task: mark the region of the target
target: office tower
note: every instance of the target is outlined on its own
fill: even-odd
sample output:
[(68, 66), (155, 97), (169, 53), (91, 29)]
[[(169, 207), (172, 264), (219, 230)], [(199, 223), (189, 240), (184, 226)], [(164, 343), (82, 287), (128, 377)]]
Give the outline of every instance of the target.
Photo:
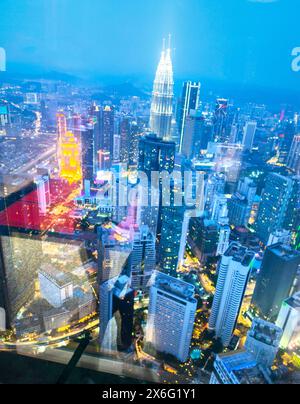
[(205, 210), (210, 211), (212, 210), (213, 205), (215, 198), (216, 194), (224, 194), (225, 190), (226, 176), (222, 173), (214, 173), (211, 175), (209, 175), (205, 185)]
[(300, 176), (300, 135), (298, 135), (294, 137), (292, 145), (289, 154), (287, 162), (287, 167), (293, 171), (296, 175)]
[(99, 150), (98, 153), (98, 160), (97, 164), (99, 171), (106, 171), (110, 170), (111, 164), (111, 157), (109, 152), (101, 150)]
[[(100, 149), (101, 149), (103, 136), (102, 138), (103, 131), (102, 133), (102, 123), (103, 123), (102, 119), (103, 115), (102, 114), (102, 110), (99, 105), (95, 102), (94, 101), (90, 108), (89, 113), (90, 118), (92, 119), (92, 123), (94, 124), (94, 145), (95, 161), (97, 158), (97, 154)], [(77, 125), (75, 126), (78, 126), (78, 122)]]
[(128, 163), (129, 161), (129, 147), (130, 141), (131, 123), (130, 117), (124, 116), (121, 120), (119, 127), (120, 139), (121, 143), (120, 152), (120, 159), (122, 163)]
[(188, 358), (191, 339), (193, 331), (197, 302), (194, 296), (195, 291), (194, 286), (183, 281), (159, 272), (156, 272), (153, 278), (153, 282), (150, 288), (150, 296), (148, 316), (146, 332), (146, 341), (150, 343), (159, 352), (167, 353), (173, 355), (181, 362), (185, 362)]
[(6, 53), (5, 49), (1, 47), (0, 50), (0, 72), (5, 72), (6, 70)]
[(259, 312), (263, 317), (270, 320), (275, 319), (278, 315), (282, 302), (290, 296), (293, 291), (293, 288), (300, 262), (300, 252), (295, 251), (286, 245), (278, 244), (267, 247), (263, 260), (260, 272), (257, 278), (252, 304)]
[(128, 261), (129, 256), (132, 250), (132, 247), (130, 243), (130, 235), (128, 231), (113, 224), (103, 227), (98, 227), (98, 277), (100, 284), (106, 281), (120, 276), (123, 272), (124, 268)]
[(212, 203), (212, 208), (210, 218), (218, 223), (228, 216), (227, 199), (225, 195), (223, 194), (215, 194)]
[(300, 294), (299, 292), (287, 299), (283, 301), (278, 317), (276, 321), (276, 325), (282, 329), (283, 333), (282, 338), (280, 342), (280, 347), (283, 349), (289, 349), (291, 350), (300, 347)]
[(205, 123), (204, 119), (199, 111), (191, 110), (189, 115), (185, 118), (185, 124), (181, 141), (180, 149), (180, 153), (184, 155), (186, 158), (191, 159), (195, 157), (199, 157), (201, 149), (205, 148), (203, 136), (204, 136), (204, 127)]
[(228, 99), (218, 98), (216, 101), (216, 105), (213, 119), (214, 129), (214, 139), (218, 142), (226, 142), (227, 121), (228, 117)]
[(61, 178), (66, 179), (70, 183), (76, 182), (80, 182), (82, 178), (80, 148), (80, 139), (78, 140), (73, 133), (67, 130), (67, 121), (65, 115), (62, 113), (57, 113), (57, 121), (58, 141), (57, 152), (59, 167), (59, 174)]
[(129, 165), (132, 166), (137, 166), (139, 157), (139, 141), (141, 134), (141, 132), (138, 123), (134, 121), (132, 121), (130, 127), (130, 135), (128, 147), (129, 147), (128, 158), (129, 156)]
[(141, 136), (141, 132), (140, 125), (134, 120), (130, 117), (127, 116), (122, 119), (120, 123), (119, 130), (121, 140), (120, 151), (120, 158), (121, 162), (129, 164), (131, 166), (135, 166), (138, 164), (139, 152), (139, 141)]
[(80, 151), (80, 145), (78, 141), (72, 132), (66, 132), (61, 138), (59, 145), (60, 150), (59, 151), (60, 158), (59, 161), (60, 173), (60, 178), (66, 179), (69, 183), (80, 182), (82, 179), (81, 160)]
[(2, 302), (1, 304), (1, 297), (0, 300), (0, 332), (2, 332), (6, 331), (6, 312), (4, 308), (2, 307), (1, 306)]
[(151, 172), (156, 171), (160, 172), (167, 171), (170, 173), (174, 170), (175, 156), (175, 143), (161, 140), (154, 134), (150, 134), (140, 139), (139, 144), (139, 170), (145, 172), (148, 176), (150, 180), (151, 176)]
[(0, 237), (0, 292), (0, 307), (2, 323), (2, 326), (5, 325), (5, 327), (9, 327), (11, 324), (11, 306), (9, 301), (8, 284), (5, 268), (4, 253), (2, 245), (2, 237)]
[(255, 198), (257, 189), (256, 185), (252, 179), (248, 177), (244, 177), (239, 181), (237, 191), (239, 194), (244, 196), (247, 200), (250, 205), (251, 206)]
[(299, 215), (300, 209), (300, 176), (295, 176), (291, 178), (292, 180), (292, 188), (290, 194), (289, 200), (288, 201), (286, 213), (283, 224), (283, 228), (286, 229), (292, 233), (296, 233), (300, 225), (300, 213)]
[(257, 127), (257, 122), (253, 121), (249, 121), (251, 122), (247, 122), (244, 128), (243, 139), (242, 144), (245, 151), (251, 151), (253, 147), (254, 140)]
[(10, 124), (11, 123), (9, 107), (9, 104), (5, 103), (0, 103), (0, 127), (4, 128), (5, 126)]
[(120, 135), (116, 134), (114, 135), (113, 148), (113, 158), (114, 162), (119, 162), (120, 160), (121, 140)]
[(273, 384), (268, 371), (256, 362), (255, 358), (248, 352), (244, 350), (217, 355), (216, 359), (214, 363), (214, 368), (211, 377), (210, 384), (240, 385), (247, 384), (253, 385), (256, 384)]
[(201, 83), (197, 82), (188, 81), (183, 83), (182, 95), (179, 103), (178, 112), (178, 117), (177, 119), (179, 135), (179, 152), (182, 153), (182, 148), (184, 132), (185, 128), (186, 120), (192, 109), (193, 110), (197, 111), (199, 107)]
[(133, 316), (134, 292), (130, 285), (130, 279), (128, 271), (128, 265), (129, 259), (132, 249), (130, 232), (112, 223), (98, 228), (98, 270), (99, 292), (100, 337), (101, 349), (109, 351), (119, 349), (128, 349), (131, 344)]
[(50, 181), (49, 176), (41, 176), (35, 179), (35, 183), (37, 188), (37, 200), (39, 208), (39, 211), (41, 215), (45, 215), (47, 213), (47, 209), (50, 205), (51, 201), (50, 188)]
[(251, 211), (251, 207), (245, 197), (237, 193), (236, 193), (229, 199), (228, 204), (228, 213), (229, 221), (230, 225), (232, 225), (236, 227), (243, 226), (247, 226), (249, 222)]
[(189, 232), (189, 240), (192, 247), (194, 253), (198, 258), (202, 264), (206, 264), (208, 259), (216, 256), (216, 253), (219, 240), (219, 233), (218, 222), (201, 217), (191, 218)]
[(61, 145), (63, 142), (63, 140), (67, 132), (67, 122), (66, 117), (63, 113), (59, 113), (56, 115), (57, 121), (56, 120), (57, 130), (57, 156), (59, 164), (61, 160)]
[(172, 276), (176, 277), (177, 270), (179, 263), (179, 255), (181, 248), (181, 242), (185, 243), (184, 239), (182, 238), (184, 229), (184, 218), (185, 210), (184, 206), (175, 206), (173, 197), (173, 194), (180, 191), (171, 189), (171, 206), (162, 206), (160, 219), (161, 223), (160, 237), (158, 251), (159, 263), (161, 271)]
[(92, 182), (94, 178), (94, 172), (95, 168), (94, 161), (94, 126), (92, 123), (88, 123), (82, 130), (81, 136), (82, 140), (82, 174), (83, 180), (88, 180)]
[(81, 124), (82, 120), (80, 115), (78, 114), (74, 114), (72, 117), (71, 131), (74, 135), (76, 139), (78, 144), (80, 145), (80, 150), (81, 148)]
[(62, 306), (64, 302), (73, 297), (73, 282), (72, 278), (68, 273), (60, 271), (49, 265), (45, 265), (38, 271), (38, 276), (41, 296), (49, 302), (53, 307), (57, 308)]
[(288, 177), (285, 177), (276, 173), (273, 173), (268, 175), (262, 195), (256, 223), (256, 228), (259, 238), (266, 244), (271, 233), (278, 229), (285, 229), (290, 230), (295, 227), (295, 221), (298, 217), (297, 212), (297, 201), (299, 197), (299, 190), (298, 188), (299, 180)]
[(190, 221), (193, 216), (194, 216), (195, 210), (193, 209), (186, 209), (184, 213), (183, 221), (182, 225), (181, 238), (179, 245), (180, 245), (179, 249), (178, 260), (178, 265), (182, 265), (184, 263), (187, 241), (189, 231)]
[(248, 333), (245, 345), (245, 349), (253, 355), (258, 364), (268, 367), (272, 366), (276, 357), (277, 353), (279, 349), (279, 345), (282, 335), (282, 329), (272, 323), (263, 320), (258, 318), (255, 318), (252, 323), (252, 327)]
[(163, 48), (160, 61), (156, 73), (153, 89), (151, 106), (150, 117), (150, 129), (160, 138), (168, 141), (171, 137), (171, 125), (173, 109), (173, 99), (174, 95), (173, 90), (174, 86), (170, 44), (169, 43), (168, 49)]
[(101, 150), (105, 151), (110, 153), (110, 162), (112, 162), (113, 156), (113, 148), (114, 132), (115, 134), (114, 127), (114, 117), (115, 115), (114, 108), (110, 106), (105, 106), (102, 112), (102, 119), (101, 130), (100, 143), (99, 145)]
[(229, 184), (236, 190), (236, 184), (240, 177), (241, 166), (242, 166), (241, 160), (242, 150), (242, 146), (238, 144), (222, 143), (217, 143), (209, 142), (207, 149), (207, 153), (213, 155), (214, 171), (219, 174), (225, 174), (226, 176), (227, 188)]
[(228, 248), (230, 243), (230, 239), (231, 229), (228, 223), (225, 222), (221, 223), (223, 222), (219, 223), (219, 237), (216, 254), (217, 256), (222, 255), (226, 252)]
[[(138, 207), (139, 224), (146, 225), (148, 226), (150, 231), (154, 234), (160, 234), (161, 228), (161, 196), (160, 198), (161, 190), (161, 182), (158, 184), (153, 184), (151, 180), (151, 175), (154, 171), (160, 173), (166, 171), (171, 174), (174, 170), (175, 158), (175, 151), (176, 147), (174, 142), (163, 141), (153, 134), (152, 134), (140, 139), (139, 144), (139, 170), (147, 175), (150, 185), (145, 192), (148, 193), (148, 206)], [(157, 195), (158, 202), (155, 207), (151, 200), (155, 200)]]
[(215, 331), (217, 337), (219, 337), (226, 348), (229, 344), (235, 327), (250, 274), (254, 257), (254, 253), (246, 248), (237, 243), (232, 243), (228, 249), (222, 257), (219, 268), (218, 280), (211, 313), (209, 321), (209, 328)]
[(279, 162), (284, 164), (288, 163), (287, 162), (293, 141), (294, 138), (297, 133), (296, 130), (296, 124), (294, 120), (289, 120), (285, 122), (284, 122), (281, 133), (279, 133), (279, 138), (280, 142), (279, 145)]
[(269, 246), (280, 243), (281, 244), (288, 246), (292, 245), (291, 244), (291, 234), (289, 231), (285, 230), (277, 230), (272, 233), (271, 233), (268, 241), (267, 246)]
[(121, 275), (107, 280), (100, 284), (99, 291), (99, 310), (100, 330), (99, 337), (101, 350), (110, 353), (118, 350), (125, 351), (129, 349), (132, 343), (133, 318), (134, 300), (134, 293), (130, 286), (130, 280), (128, 276), (124, 275)]
[(155, 269), (156, 261), (155, 237), (149, 230), (148, 226), (142, 226), (134, 231), (132, 246), (132, 251), (130, 255), (128, 263), (130, 270), (131, 288), (135, 290), (144, 290), (147, 288), (150, 278), (152, 274)]

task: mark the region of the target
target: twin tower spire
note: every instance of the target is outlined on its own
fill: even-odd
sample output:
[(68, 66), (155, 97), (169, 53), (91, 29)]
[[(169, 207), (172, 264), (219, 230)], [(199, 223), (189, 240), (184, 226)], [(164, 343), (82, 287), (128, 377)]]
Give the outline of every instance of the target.
[(150, 129), (160, 138), (167, 141), (171, 139), (171, 126), (173, 110), (174, 87), (173, 72), (171, 53), (171, 36), (169, 35), (168, 45), (166, 48), (166, 42), (164, 38), (163, 43), (163, 49), (156, 73), (153, 89), (150, 116)]

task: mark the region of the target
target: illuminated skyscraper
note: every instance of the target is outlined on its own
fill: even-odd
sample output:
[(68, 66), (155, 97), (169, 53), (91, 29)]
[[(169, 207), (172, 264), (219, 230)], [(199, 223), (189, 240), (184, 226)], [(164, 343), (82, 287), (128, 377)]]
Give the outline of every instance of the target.
[(263, 192), (256, 223), (256, 228), (258, 235), (263, 242), (267, 243), (271, 233), (279, 229), (285, 229), (291, 231), (295, 231), (299, 220), (298, 208), (299, 200), (299, 178), (286, 177), (276, 173), (272, 173), (267, 177), (265, 187)]
[(140, 228), (135, 230), (132, 245), (132, 251), (129, 258), (129, 264), (131, 281), (131, 285), (132, 289), (137, 290), (142, 289), (146, 289), (149, 281), (152, 274), (155, 269), (156, 260), (155, 239), (154, 235), (150, 232), (148, 226), (141, 226)]
[(294, 291), (295, 281), (300, 265), (300, 252), (295, 251), (288, 246), (279, 243), (274, 245), (269, 246), (266, 250), (260, 271), (258, 276), (254, 293), (252, 303), (261, 315), (263, 317), (270, 320), (276, 319), (281, 307), (283, 301), (289, 297)]
[(277, 319), (276, 324), (283, 329), (283, 335), (280, 344), (281, 349), (285, 349), (289, 348), (292, 349), (300, 346), (300, 294), (299, 292), (294, 295), (283, 302), (281, 308), (279, 315)]
[[(166, 171), (170, 173), (174, 170), (175, 158), (175, 151), (176, 147), (174, 142), (168, 142), (157, 138), (153, 133), (139, 140), (139, 170), (147, 174), (149, 181), (151, 181), (151, 172), (161, 172)], [(152, 186), (145, 192), (148, 192), (148, 206), (143, 206), (138, 208), (139, 224), (148, 226), (151, 232), (154, 234), (160, 233), (161, 227), (160, 217), (161, 213), (161, 206), (152, 206), (151, 201), (152, 193), (158, 192), (161, 187), (155, 188), (155, 184), (151, 184)]]
[(249, 121), (251, 122), (247, 122), (244, 128), (243, 141), (242, 143), (245, 151), (251, 151), (253, 147), (254, 139), (257, 127), (257, 122), (253, 121)]
[(109, 106), (107, 106), (103, 109), (102, 116), (102, 123), (101, 130), (100, 145), (99, 145), (101, 150), (105, 151), (110, 153), (110, 160), (112, 163), (113, 157), (113, 152), (114, 130), (114, 111), (113, 107)]
[(173, 73), (170, 44), (167, 49), (163, 48), (160, 61), (157, 70), (153, 88), (151, 108), (150, 119), (150, 129), (160, 138), (167, 140), (171, 140), (171, 125), (173, 109), (173, 99), (174, 95), (173, 88), (174, 88)]
[(216, 101), (216, 106), (214, 116), (214, 136), (216, 141), (219, 142), (224, 142), (227, 140), (226, 137), (226, 127), (228, 115), (228, 100), (226, 99), (218, 98)]
[(298, 135), (294, 137), (293, 141), (288, 158), (287, 165), (288, 167), (296, 173), (296, 175), (300, 175), (300, 135)]
[(232, 243), (222, 258), (219, 268), (218, 280), (211, 313), (209, 321), (209, 328), (215, 331), (217, 337), (221, 338), (223, 345), (227, 347), (230, 342), (240, 310), (250, 273), (252, 262), (254, 258), (254, 253), (237, 243)]
[(60, 177), (65, 179), (69, 181), (70, 183), (75, 182), (80, 182), (82, 178), (81, 165), (80, 150), (80, 146), (79, 142), (76, 138), (72, 132), (67, 131), (67, 127), (66, 118), (64, 114), (57, 114), (58, 130), (58, 156)]
[(183, 281), (159, 272), (156, 272), (153, 278), (153, 283), (150, 289), (150, 297), (148, 317), (146, 332), (146, 341), (150, 343), (159, 352), (169, 353), (178, 358), (181, 362), (185, 362), (188, 357), (194, 322), (197, 305), (196, 299), (194, 298), (195, 290), (194, 286)]
[(94, 125), (90, 122), (84, 129), (81, 136), (82, 140), (82, 163), (83, 179), (86, 180), (92, 181), (94, 177), (94, 168), (95, 170), (94, 163)]
[(191, 110), (189, 115), (185, 117), (185, 121), (182, 135), (181, 140), (180, 149), (180, 153), (187, 157), (189, 159), (200, 156), (200, 149), (205, 148), (204, 129), (204, 123), (205, 125), (204, 119), (199, 111)]
[(170, 206), (162, 206), (161, 209), (159, 228), (160, 239), (158, 253), (161, 271), (169, 275), (176, 277), (177, 273), (177, 268), (179, 264), (181, 245), (182, 241), (185, 245), (185, 241), (182, 237), (184, 236), (183, 231), (187, 231), (187, 226), (184, 225), (185, 206), (176, 206), (175, 199), (176, 201), (176, 194), (181, 196), (181, 190), (176, 187), (171, 182), (170, 197)]
[(179, 150), (181, 154), (182, 145), (184, 132), (186, 121), (187, 116), (190, 114), (191, 110), (197, 110), (199, 106), (200, 90), (201, 86), (201, 82), (194, 82), (188, 81), (183, 84), (182, 96), (180, 102), (178, 117), (179, 141)]
[(9, 124), (10, 124), (10, 118), (9, 107), (7, 103), (1, 103), (0, 106), (0, 127), (3, 127)]

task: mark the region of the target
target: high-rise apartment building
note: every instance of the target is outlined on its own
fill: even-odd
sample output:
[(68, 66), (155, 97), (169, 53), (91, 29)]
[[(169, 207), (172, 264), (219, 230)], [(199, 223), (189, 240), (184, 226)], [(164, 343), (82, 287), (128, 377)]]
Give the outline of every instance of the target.
[(235, 327), (248, 281), (254, 257), (254, 253), (246, 248), (237, 243), (232, 243), (221, 259), (216, 290), (209, 322), (209, 328), (215, 331), (217, 337), (221, 339), (224, 346), (228, 346), (230, 342)]
[(146, 335), (146, 341), (151, 343), (154, 348), (159, 352), (171, 354), (182, 362), (186, 361), (188, 357), (193, 329), (196, 310), (197, 302), (194, 296), (195, 291), (194, 286), (185, 282), (162, 273), (156, 272), (153, 277), (153, 283), (150, 289), (150, 297)]

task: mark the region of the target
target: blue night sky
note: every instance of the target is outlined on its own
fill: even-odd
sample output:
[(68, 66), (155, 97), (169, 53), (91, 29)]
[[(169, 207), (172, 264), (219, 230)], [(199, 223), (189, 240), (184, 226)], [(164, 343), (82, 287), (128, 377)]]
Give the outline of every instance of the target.
[(294, 47), (300, 46), (300, 27), (299, 0), (118, 0), (1, 0), (0, 29), (0, 46), (7, 48), (8, 68), (31, 68), (56, 71), (93, 77), (104, 75), (115, 76), (153, 76), (159, 58), (162, 38), (170, 32), (173, 36), (173, 47), (174, 71), (177, 78), (211, 79), (241, 84), (246, 83), (269, 87), (280, 87), (293, 90), (300, 87), (300, 73), (291, 72), (291, 52)]

